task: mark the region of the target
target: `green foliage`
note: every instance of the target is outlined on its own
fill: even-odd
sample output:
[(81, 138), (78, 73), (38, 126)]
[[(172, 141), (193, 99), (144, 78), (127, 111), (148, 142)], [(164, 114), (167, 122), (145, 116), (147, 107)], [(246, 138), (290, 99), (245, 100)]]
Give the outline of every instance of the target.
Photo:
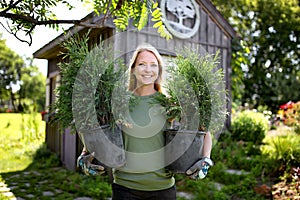
[(191, 199), (208, 199), (208, 198), (212, 199), (216, 199), (215, 197), (215, 193), (217, 193), (217, 190), (213, 182), (207, 178), (198, 181), (192, 180), (191, 180), (183, 175), (178, 174), (177, 173), (175, 177), (176, 181), (176, 187), (178, 191), (183, 191), (187, 193), (192, 195), (194, 197)]
[(238, 187), (235, 185), (228, 185), (223, 188), (222, 191), (231, 197), (228, 199), (240, 199), (240, 198), (248, 200), (253, 199), (258, 200), (262, 200), (266, 198), (256, 193), (255, 192), (253, 189), (257, 183), (256, 179), (255, 178), (251, 176), (247, 176), (247, 177), (238, 182), (239, 187)]
[(300, 134), (300, 123), (296, 123), (294, 126), (294, 130), (296, 134), (297, 133), (299, 136)]
[(114, 54), (111, 47), (106, 47), (101, 42), (99, 46), (95, 46), (92, 50), (88, 50), (88, 35), (86, 35), (82, 38), (78, 37), (69, 40), (63, 44), (67, 51), (64, 55), (63, 61), (60, 63), (61, 75), (62, 75), (61, 84), (57, 89), (58, 98), (54, 105), (53, 110), (57, 110), (57, 115), (54, 122), (59, 121), (63, 129), (70, 126), (73, 128), (82, 129), (96, 128), (100, 125), (110, 124), (114, 125), (116, 119), (114, 119), (112, 109), (112, 101), (111, 103), (114, 88), (116, 87), (121, 76), (125, 70), (125, 66), (120, 59), (114, 60)]
[[(3, 17), (7, 19), (12, 23), (6, 29), (19, 40), (23, 42), (27, 42), (30, 46), (32, 43), (32, 35), (36, 27), (40, 25), (44, 25), (58, 30), (59, 24), (63, 24), (67, 23), (72, 24), (79, 24), (83, 26), (89, 24), (83, 24), (81, 20), (69, 19), (71, 20), (61, 19), (57, 19), (57, 16), (52, 11), (56, 6), (65, 7), (70, 10), (74, 8), (71, 1), (49, 0), (38, 1), (26, 0), (21, 1), (12, 2), (5, 1), (0, 3), (0, 17)], [(163, 37), (167, 39), (173, 38), (172, 36), (162, 23), (161, 12), (156, 1), (152, 0), (143, 0), (139, 1), (133, 0), (91, 0), (87, 1), (81, 0), (79, 1), (92, 5), (96, 14), (103, 16), (103, 22), (108, 18), (112, 18), (114, 23), (119, 30), (124, 30), (129, 26), (129, 21), (132, 21), (133, 26), (140, 30), (147, 24), (149, 13), (156, 13), (151, 15), (151, 19), (157, 22), (154, 27), (158, 29), (158, 33)], [(25, 37), (19, 37), (21, 31), (25, 33)]]
[(265, 135), (269, 128), (268, 121), (263, 114), (248, 110), (238, 113), (238, 114), (233, 120), (231, 127), (232, 134), (232, 138), (236, 141), (240, 140), (253, 142), (255, 144), (261, 144), (263, 139), (264, 139)]
[(88, 37), (86, 36), (80, 39), (78, 35), (74, 38), (70, 39), (63, 43), (63, 47), (64, 47), (68, 53), (64, 54), (63, 61), (59, 65), (61, 72), (62, 77), (61, 80), (61, 84), (56, 90), (56, 94), (60, 94), (56, 101), (51, 109), (52, 112), (56, 111), (57, 113), (54, 122), (59, 121), (62, 127), (69, 127), (73, 120), (72, 109), (72, 100), (73, 86), (75, 82), (76, 76), (85, 58), (88, 53)]
[(21, 76), (21, 70), (23, 66), (24, 68), (24, 62), (22, 58), (9, 48), (6, 46), (6, 42), (0, 38), (0, 103), (4, 100), (11, 100), (13, 106), (15, 111), (18, 111), (17, 106), (16, 95), (18, 95), (14, 93), (14, 89), (13, 86), (17, 84), (20, 80)]
[(107, 0), (101, 1), (94, 1), (94, 6), (95, 10), (94, 11), (99, 14), (103, 14), (107, 16), (114, 16), (114, 23), (119, 30), (125, 30), (129, 26), (129, 22), (132, 18), (132, 25), (140, 31), (148, 22), (148, 16), (151, 12), (151, 20), (156, 22), (153, 27), (158, 29), (159, 36), (166, 38), (167, 40), (172, 38), (172, 35), (168, 31), (162, 22), (162, 16), (160, 8), (158, 6), (158, 2), (151, 0), (143, 0), (139, 1), (131, 0), (124, 1), (114, 0), (111, 1)]
[(52, 28), (58, 28), (58, 25), (55, 23), (50, 23), (46, 24), (42, 23), (37, 24), (35, 21), (40, 21), (55, 20), (56, 18), (55, 14), (49, 9), (55, 7), (60, 3), (68, 7), (69, 8), (73, 8), (67, 1), (53, 0), (34, 1), (30, 0), (24, 0), (22, 1), (15, 2), (9, 1), (1, 1), (0, 8), (0, 16), (10, 19), (11, 23), (9, 27), (11, 33), (15, 35), (16, 38), (24, 42), (27, 41), (18, 37), (18, 32), (24, 32), (26, 36), (30, 36), (29, 46), (32, 42), (32, 37), (31, 35), (36, 26), (37, 25), (47, 25)]
[(158, 29), (158, 33), (159, 33), (161, 37), (168, 39), (172, 39), (172, 36), (166, 28), (164, 24), (163, 23), (162, 14), (160, 8), (159, 9), (158, 4), (157, 2), (153, 4), (153, 12), (151, 14), (152, 18), (151, 20), (156, 23), (153, 26), (153, 27)]
[(219, 62), (219, 54), (213, 55), (209, 54), (202, 56), (198, 53), (198, 49), (193, 50), (185, 49), (178, 53), (176, 58), (170, 60), (171, 65), (167, 69), (169, 78), (168, 76), (165, 85), (168, 96), (162, 104), (167, 106), (167, 114), (170, 119), (174, 119), (180, 120), (183, 126), (188, 125), (196, 115), (199, 117), (199, 124), (195, 125), (197, 129), (204, 130), (217, 131), (220, 126), (223, 126), (226, 116), (226, 110), (224, 107), (226, 104), (226, 94), (224, 80), (224, 75), (222, 69), (218, 68)]
[[(81, 177), (82, 181), (78, 180), (80, 181), (79, 187), (80, 191), (79, 193), (84, 193), (87, 195), (85, 196), (89, 196), (93, 197), (97, 199), (107, 199), (107, 197), (111, 197), (112, 193), (111, 188), (111, 184), (107, 182), (109, 181), (103, 177), (97, 176), (99, 177)], [(79, 181), (74, 181), (74, 183), (78, 182)], [(77, 190), (76, 186), (75, 189)], [(65, 186), (68, 187), (68, 185)]]
[(40, 113), (32, 112), (29, 115), (21, 114), (22, 116), (22, 122), (21, 127), (22, 139), (28, 142), (33, 142), (43, 137), (40, 128), (41, 124)]
[(251, 199), (255, 200), (260, 199), (265, 199), (264, 197), (255, 193), (254, 188), (257, 184), (257, 179), (252, 173), (240, 175), (227, 173), (226, 170), (226, 166), (222, 163), (224, 160), (216, 162), (214, 166), (209, 169), (209, 172), (206, 178), (198, 181), (191, 180), (183, 175), (176, 175), (176, 186), (178, 191), (183, 191), (189, 194), (192, 194), (193, 198), (191, 199), (208, 199), (217, 200), (246, 199)]
[(45, 77), (39, 72), (37, 67), (33, 66), (25, 66), (25, 63), (22, 57), (18, 55), (6, 46), (5, 40), (0, 40), (0, 100), (1, 104), (0, 107), (4, 106), (6, 105), (2, 102), (11, 101), (15, 112), (30, 112), (29, 108), (31, 104), (32, 105), (37, 106), (36, 111), (44, 110), (45, 102)]
[[(28, 114), (22, 114), (15, 113), (11, 114), (0, 114), (0, 128), (1, 132), (0, 137), (0, 182), (7, 184), (11, 191), (16, 197), (26, 199), (30, 193), (33, 199), (38, 199), (42, 197), (44, 191), (51, 191), (55, 195), (50, 198), (59, 199), (74, 199), (77, 197), (87, 196), (99, 199), (105, 199), (111, 196), (111, 186), (108, 181), (108, 178), (100, 176), (94, 177), (88, 177), (76, 172), (67, 170), (62, 167), (58, 156), (47, 148), (45, 142), (45, 134), (41, 134), (42, 137), (37, 139), (31, 140), (22, 139), (21, 129), (21, 125), (25, 126), (27, 121), (32, 117)], [(39, 130), (45, 130), (45, 123), (37, 116), (36, 120), (39, 124)], [(0, 199), (12, 199), (4, 196), (2, 191), (0, 191)], [(22, 122), (22, 115), (24, 118), (24, 122)]]
[[(219, 141), (213, 148), (211, 156), (215, 162), (215, 165), (210, 170), (208, 174), (208, 178), (218, 183), (222, 184), (222, 189), (213, 195), (221, 195), (225, 199), (263, 199), (267, 198), (255, 193), (254, 187), (264, 184), (271, 186), (272, 182), (280, 180), (277, 171), (283, 166), (278, 161), (269, 157), (264, 154), (257, 153), (253, 154), (249, 151), (253, 143), (251, 142), (238, 142), (232, 139), (232, 136), (230, 132), (226, 132), (219, 137)], [(240, 175), (236, 174), (227, 173), (227, 169), (235, 169), (245, 173)], [(255, 149), (259, 148), (257, 145)]]
[(243, 41), (239, 41), (238, 39), (233, 39), (232, 44), (234, 51), (232, 52), (232, 56), (231, 69), (232, 67), (231, 79), (232, 101), (236, 102), (240, 100), (243, 96), (245, 92), (245, 88), (244, 81), (245, 80), (244, 73), (242, 67), (242, 66), (249, 65), (250, 61), (248, 60), (247, 55), (248, 55), (250, 50), (245, 45)]
[[(0, 137), (0, 173), (11, 171), (17, 171), (25, 169), (32, 161), (32, 157), (35, 152), (45, 140), (45, 122), (42, 121), (39, 113), (35, 114), (4, 113), (0, 113), (0, 128), (1, 132)], [(35, 123), (35, 125), (32, 124)]]
[(300, 141), (300, 136), (295, 134), (289, 134), (287, 135), (280, 136), (274, 137), (267, 137), (265, 141), (266, 145), (262, 146), (262, 153), (268, 157), (275, 160), (279, 161), (283, 165), (288, 165), (295, 166), (299, 165), (300, 157), (300, 145), (299, 147)]
[(20, 85), (19, 98), (22, 103), (23, 111), (29, 113), (30, 111), (30, 105), (33, 105), (37, 108), (33, 108), (37, 111), (41, 111), (45, 110), (46, 79), (46, 77), (40, 72), (36, 66), (30, 66), (22, 69), (21, 83)]
[[(12, 172), (0, 175), (0, 181), (2, 176), (8, 186), (14, 186), (11, 190), (16, 197), (21, 198), (27, 198), (29, 193), (33, 199), (37, 199), (43, 196), (43, 192), (48, 191), (52, 192), (54, 194), (50, 198), (59, 200), (68, 199), (75, 199), (79, 197), (90, 197), (94, 199), (106, 199), (111, 196), (111, 186), (108, 181), (106, 177), (101, 176), (89, 177), (76, 172), (65, 169), (59, 165), (47, 165), (53, 157), (48, 157), (49, 161), (48, 162), (45, 156), (45, 160), (36, 159), (33, 163), (46, 162), (47, 167), (42, 167), (43, 163), (39, 163), (39, 165), (31, 165), (30, 167), (23, 171)], [(52, 156), (53, 153), (49, 154)]]
[(56, 167), (60, 165), (61, 164), (60, 159), (56, 154), (52, 152), (47, 148), (46, 144), (42, 144), (38, 150), (34, 153), (33, 158), (34, 162), (29, 166), (29, 169), (46, 169), (52, 167)]
[[(231, 138), (231, 133), (222, 133), (219, 141), (212, 150), (212, 158), (217, 161), (220, 161), (229, 168), (248, 171), (252, 171), (253, 174), (260, 176), (262, 171), (266, 171), (268, 170), (263, 168), (267, 168), (270, 169), (270, 166), (274, 166), (274, 162), (270, 165), (266, 159), (261, 158), (260, 146), (255, 145), (251, 142), (237, 142)], [(217, 179), (221, 177), (222, 178), (221, 174), (215, 176)], [(219, 171), (216, 168), (217, 173), (222, 173), (221, 171), (224, 171), (224, 169)]]
[(81, 67), (80, 72), (77, 74), (76, 81), (73, 88), (72, 103), (72, 111), (77, 115), (75, 117), (77, 128), (81, 128), (85, 129), (98, 127), (100, 125), (110, 124), (113, 127), (118, 119), (114, 118), (112, 102), (114, 88), (119, 86), (122, 83), (118, 81), (125, 71), (125, 66), (121, 60), (119, 59), (114, 60), (112, 48), (110, 47), (104, 47), (101, 43), (99, 46), (94, 48), (90, 51)]
[[(298, 14), (300, 10), (299, 1), (295, 0), (255, 0), (251, 1), (239, 0), (232, 1), (220, 0), (211, 0), (228, 20), (238, 33), (241, 39), (240, 45), (233, 45), (232, 77), (233, 98), (241, 98), (242, 103), (250, 102), (253, 106), (264, 105), (268, 105), (273, 112), (278, 110), (278, 105), (291, 100), (297, 102), (300, 98), (300, 94), (292, 91), (300, 91), (299, 72), (299, 54), (295, 52), (300, 39), (300, 22)], [(242, 80), (244, 84), (239, 84)]]

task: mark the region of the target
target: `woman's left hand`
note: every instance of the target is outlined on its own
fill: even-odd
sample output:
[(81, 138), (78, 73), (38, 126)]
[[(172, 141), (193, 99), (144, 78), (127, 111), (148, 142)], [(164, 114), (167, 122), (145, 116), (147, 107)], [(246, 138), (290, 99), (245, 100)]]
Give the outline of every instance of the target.
[(208, 172), (209, 167), (213, 166), (213, 162), (210, 158), (206, 157), (205, 157), (198, 161), (193, 165), (186, 171), (186, 175), (190, 177), (190, 178), (194, 180), (201, 179), (205, 178)]

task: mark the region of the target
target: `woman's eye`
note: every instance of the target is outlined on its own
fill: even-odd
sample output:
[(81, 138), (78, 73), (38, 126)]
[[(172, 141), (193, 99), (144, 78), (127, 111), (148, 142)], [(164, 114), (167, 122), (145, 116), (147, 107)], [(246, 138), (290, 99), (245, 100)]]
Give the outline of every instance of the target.
[(155, 68), (159, 66), (156, 64), (153, 64), (150, 66)]
[(142, 63), (141, 63), (137, 66), (144, 67), (146, 65)]

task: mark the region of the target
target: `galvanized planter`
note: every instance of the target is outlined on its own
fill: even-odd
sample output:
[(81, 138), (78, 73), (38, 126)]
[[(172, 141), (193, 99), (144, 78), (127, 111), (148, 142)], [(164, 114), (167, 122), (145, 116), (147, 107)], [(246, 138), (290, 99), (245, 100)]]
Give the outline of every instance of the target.
[(79, 133), (81, 139), (83, 143), (89, 152), (95, 152), (95, 157), (100, 163), (109, 168), (118, 168), (124, 165), (126, 161), (125, 158), (125, 154), (123, 142), (122, 132), (119, 127), (112, 128), (108, 125), (105, 125), (98, 128), (90, 130), (84, 130)]
[(165, 149), (165, 159), (167, 167), (165, 167), (175, 173), (185, 174), (188, 169), (196, 162), (202, 157), (203, 152), (203, 144), (205, 133), (200, 131), (180, 130), (175, 130), (172, 129), (164, 131), (166, 144)]

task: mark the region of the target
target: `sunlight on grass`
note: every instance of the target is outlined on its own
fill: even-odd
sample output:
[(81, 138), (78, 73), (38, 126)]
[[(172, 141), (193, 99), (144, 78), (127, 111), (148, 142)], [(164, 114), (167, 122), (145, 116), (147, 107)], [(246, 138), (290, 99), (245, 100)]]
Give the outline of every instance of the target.
[(17, 171), (25, 169), (32, 161), (32, 156), (35, 152), (45, 140), (45, 123), (41, 119), (41, 115), (38, 113), (29, 114), (9, 113), (0, 113), (0, 156), (1, 160), (0, 165), (0, 173), (6, 172)]
[(265, 145), (261, 146), (262, 153), (273, 159), (278, 160), (282, 160), (288, 163), (289, 163), (295, 160), (300, 154), (300, 135), (298, 135), (290, 129), (285, 127), (281, 127), (277, 129), (277, 133), (275, 134), (270, 134), (265, 137), (264, 141), (263, 141)]

